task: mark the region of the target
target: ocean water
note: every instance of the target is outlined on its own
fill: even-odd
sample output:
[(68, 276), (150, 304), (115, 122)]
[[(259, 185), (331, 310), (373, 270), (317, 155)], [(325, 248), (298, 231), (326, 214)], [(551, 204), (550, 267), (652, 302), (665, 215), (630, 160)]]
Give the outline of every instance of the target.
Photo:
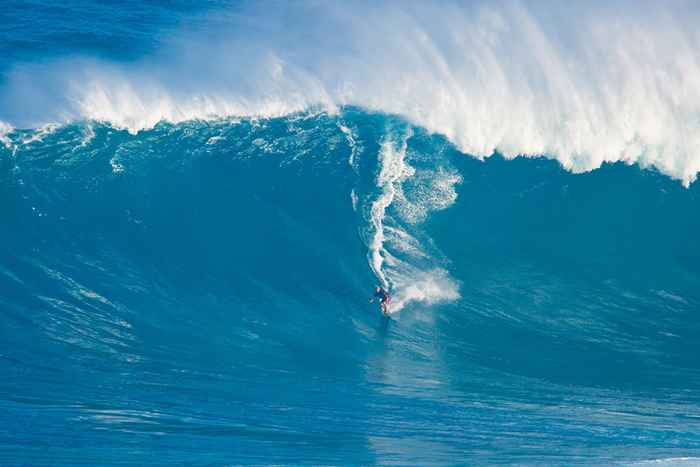
[[(386, 2), (123, 2), (9, 0), (0, 12), (0, 465), (700, 465), (700, 189), (695, 181), (700, 164), (700, 10), (693, 2)], [(392, 290), (389, 319), (367, 301), (377, 283)]]

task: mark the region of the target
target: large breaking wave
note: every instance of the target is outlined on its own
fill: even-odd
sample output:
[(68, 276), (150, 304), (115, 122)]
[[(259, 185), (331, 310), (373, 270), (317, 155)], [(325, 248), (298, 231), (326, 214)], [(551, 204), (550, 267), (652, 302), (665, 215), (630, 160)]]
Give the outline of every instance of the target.
[[(693, 465), (700, 450), (699, 369), (700, 301), (700, 185), (691, 183), (698, 170), (698, 8), (690, 2), (557, 4), (553, 2), (345, 3), (248, 4), (211, 13), (148, 57), (134, 62), (108, 62), (83, 55), (14, 65), (0, 86), (0, 375), (0, 463), (41, 465), (182, 463), (315, 465), (450, 464), (465, 459), (478, 464), (572, 464)], [(375, 283), (390, 288), (394, 297), (389, 320), (367, 301)]]
[(433, 132), (445, 135), (464, 152), (483, 158), (498, 152), (506, 157), (541, 155), (555, 158), (566, 168), (577, 172), (591, 170), (606, 162), (622, 162), (651, 166), (687, 184), (693, 181), (700, 168), (700, 37), (696, 27), (700, 14), (694, 2), (584, 2), (564, 5), (559, 2), (478, 1), (429, 4), (420, 2), (358, 3), (262, 4), (211, 13), (202, 26), (177, 36), (156, 55), (131, 64), (108, 63), (88, 58), (59, 59), (49, 63), (16, 66), (7, 76), (0, 95), (0, 119), (19, 127), (83, 119), (101, 120), (132, 131), (152, 127), (161, 120), (176, 122), (232, 116), (279, 116), (319, 106), (329, 111), (348, 104), (399, 115)]
[[(398, 118), (347, 108), (338, 114), (302, 113), (274, 119), (239, 119), (162, 124), (134, 135), (94, 121), (6, 132), (0, 150), (0, 285), (2, 396), (5, 445), (0, 450), (1, 461), (57, 464), (125, 462), (147, 463), (152, 451), (124, 448), (135, 442), (158, 452), (153, 439), (172, 439), (166, 454), (179, 461), (201, 460), (200, 442), (212, 446), (210, 457), (218, 462), (297, 464), (300, 458), (309, 463), (451, 463), (455, 445), (485, 465), (549, 459), (566, 464), (583, 449), (601, 462), (689, 456), (697, 445), (698, 329), (698, 185), (687, 189), (659, 174), (612, 164), (590, 175), (572, 175), (544, 159), (506, 161), (499, 155), (484, 162), (464, 157), (448, 142)], [(378, 280), (392, 287), (392, 320), (385, 320), (367, 299)], [(26, 424), (26, 414), (42, 411), (42, 418)], [(69, 429), (71, 445), (59, 442)]]

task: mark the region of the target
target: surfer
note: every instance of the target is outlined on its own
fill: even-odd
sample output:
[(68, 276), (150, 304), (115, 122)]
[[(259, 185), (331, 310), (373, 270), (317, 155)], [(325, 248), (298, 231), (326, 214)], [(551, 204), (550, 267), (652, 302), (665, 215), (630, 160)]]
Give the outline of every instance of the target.
[(377, 300), (379, 300), (381, 310), (384, 315), (388, 315), (388, 305), (391, 299), (389, 293), (380, 286), (376, 286), (375, 291), (373, 297), (369, 299), (369, 303), (373, 303)]

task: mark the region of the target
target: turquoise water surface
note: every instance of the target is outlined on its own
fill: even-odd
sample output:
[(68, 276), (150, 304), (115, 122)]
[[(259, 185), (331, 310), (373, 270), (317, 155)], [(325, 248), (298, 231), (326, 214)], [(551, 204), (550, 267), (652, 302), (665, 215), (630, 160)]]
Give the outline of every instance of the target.
[[(345, 4), (190, 2), (11, 1), (0, 16), (0, 465), (699, 465), (700, 457), (700, 192), (694, 178), (700, 166), (695, 137), (700, 100), (690, 88), (700, 63), (698, 37), (685, 27), (698, 14), (692, 4), (671, 3), (660, 17), (652, 4), (625, 18), (627, 4), (577, 3), (576, 15), (545, 3)], [(607, 26), (622, 17), (617, 27), (632, 36), (641, 28), (656, 42), (643, 50), (624, 42), (593, 67), (583, 51), (582, 34), (594, 50), (617, 32)], [(393, 295), (389, 319), (367, 301), (378, 283)], [(672, 40), (674, 63), (651, 60)], [(615, 73), (627, 86), (603, 83)], [(665, 70), (663, 88), (654, 67)], [(364, 88), (391, 78), (384, 88)]]

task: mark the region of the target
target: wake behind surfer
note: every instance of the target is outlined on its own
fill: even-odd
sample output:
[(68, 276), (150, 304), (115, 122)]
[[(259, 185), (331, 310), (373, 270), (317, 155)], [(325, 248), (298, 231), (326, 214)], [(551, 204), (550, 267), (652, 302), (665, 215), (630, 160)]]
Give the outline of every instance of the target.
[(384, 315), (388, 315), (388, 305), (391, 300), (391, 297), (387, 291), (380, 286), (376, 286), (375, 291), (372, 298), (369, 299), (369, 303), (373, 303), (378, 299), (380, 306), (381, 310)]

